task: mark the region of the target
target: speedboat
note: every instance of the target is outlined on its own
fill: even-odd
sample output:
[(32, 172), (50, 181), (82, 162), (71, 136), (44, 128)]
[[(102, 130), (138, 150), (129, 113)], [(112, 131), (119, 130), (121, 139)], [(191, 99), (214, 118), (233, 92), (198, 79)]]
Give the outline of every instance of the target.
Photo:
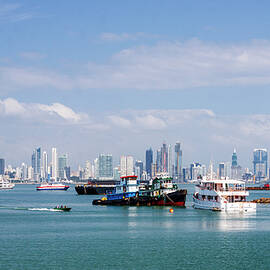
[(67, 212), (71, 210), (72, 209), (65, 206), (57, 206), (52, 209), (59, 211), (63, 211)]

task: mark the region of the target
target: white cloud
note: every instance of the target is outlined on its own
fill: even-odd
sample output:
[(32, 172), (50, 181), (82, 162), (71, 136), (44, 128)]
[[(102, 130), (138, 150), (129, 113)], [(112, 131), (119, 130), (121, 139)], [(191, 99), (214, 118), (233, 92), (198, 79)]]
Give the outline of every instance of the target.
[(52, 105), (48, 105), (38, 104), (36, 105), (40, 110), (51, 113), (54, 113), (66, 120), (69, 120), (77, 122), (77, 121), (81, 120), (81, 116), (73, 111), (72, 109), (62, 104), (58, 103), (53, 103)]
[(244, 44), (221, 45), (217, 44), (204, 42), (197, 40), (190, 40), (185, 42), (167, 42), (159, 43), (153, 46), (140, 46), (125, 49), (114, 55), (104, 64), (99, 64), (91, 63), (84, 65), (71, 75), (63, 74), (50, 70), (41, 70), (28, 67), (0, 67), (0, 83), (7, 89), (24, 89), (38, 87), (48, 87), (56, 89), (120, 89), (163, 90), (172, 89), (177, 90), (201, 87), (216, 87), (233, 86), (258, 86), (270, 84), (270, 41), (254, 41)]
[(1, 114), (8, 115), (24, 115), (26, 112), (26, 110), (22, 104), (21, 104), (16, 100), (12, 98), (8, 98), (4, 100), (0, 100), (0, 110)]
[(70, 108), (62, 104), (58, 103), (53, 103), (52, 105), (48, 105), (35, 103), (21, 103), (16, 100), (12, 98), (8, 98), (0, 101), (0, 107), (1, 117), (15, 116), (19, 117), (23, 119), (30, 119), (37, 120), (41, 122), (45, 122), (57, 120), (54, 116), (56, 116), (59, 118), (68, 122), (78, 122), (85, 119), (85, 114), (80, 114), (76, 113)]
[(118, 116), (114, 115), (110, 115), (112, 116), (108, 116), (108, 117), (113, 124), (120, 127), (125, 128), (129, 128), (131, 125), (131, 121), (123, 117)]

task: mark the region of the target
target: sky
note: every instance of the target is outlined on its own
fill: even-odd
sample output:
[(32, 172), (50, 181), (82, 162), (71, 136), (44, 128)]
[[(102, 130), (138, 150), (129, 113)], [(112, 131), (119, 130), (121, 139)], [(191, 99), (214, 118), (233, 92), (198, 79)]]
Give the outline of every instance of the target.
[(100, 153), (112, 153), (116, 164), (119, 160), (120, 155), (132, 155), (137, 159), (145, 160), (145, 150), (150, 147), (155, 151), (164, 142), (173, 146), (179, 140), (183, 151), (183, 165), (187, 166), (193, 161), (208, 164), (211, 159), (216, 162), (231, 161), (232, 149), (236, 148), (240, 165), (252, 168), (252, 153), (254, 148), (270, 148), (270, 90), (270, 36), (269, 1), (191, 0), (136, 0), (123, 0), (37, 1), (33, 0), (9, 1), (0, 0), (0, 157), (5, 158), (8, 164), (19, 165), (24, 161), (29, 164), (33, 148), (40, 147), (50, 153), (52, 147), (57, 147), (59, 154), (68, 153), (71, 166), (83, 165), (86, 160), (92, 160)]

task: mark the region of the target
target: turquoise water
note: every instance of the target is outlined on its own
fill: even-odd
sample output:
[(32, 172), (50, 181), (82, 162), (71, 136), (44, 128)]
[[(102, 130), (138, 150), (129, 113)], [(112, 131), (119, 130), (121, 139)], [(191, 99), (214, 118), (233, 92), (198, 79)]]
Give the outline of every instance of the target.
[[(189, 192), (186, 208), (174, 208), (174, 214), (169, 213), (169, 207), (124, 207), (92, 206), (91, 201), (99, 196), (77, 196), (73, 186), (67, 191), (36, 191), (34, 185), (16, 185), (15, 190), (5, 191), (0, 191), (0, 269), (131, 269), (270, 269), (270, 207), (259, 205), (256, 213), (250, 214), (227, 214), (202, 210), (196, 210), (191, 207), (191, 195), (194, 187), (190, 185), (185, 186)], [(73, 208), (70, 213), (55, 212), (48, 210), (58, 204), (62, 204)], [(270, 192), (252, 191), (250, 198), (270, 197)]]

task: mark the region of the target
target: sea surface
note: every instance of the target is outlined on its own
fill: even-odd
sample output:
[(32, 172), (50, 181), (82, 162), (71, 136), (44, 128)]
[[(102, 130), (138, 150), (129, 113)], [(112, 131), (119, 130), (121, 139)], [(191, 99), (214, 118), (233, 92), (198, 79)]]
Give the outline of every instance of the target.
[[(66, 269), (167, 269), (270, 269), (270, 206), (264, 205), (258, 205), (257, 212), (250, 214), (229, 214), (204, 210), (196, 210), (191, 207), (191, 195), (194, 189), (194, 185), (181, 185), (181, 188), (188, 188), (186, 208), (174, 208), (174, 213), (169, 212), (170, 207), (144, 207), (92, 206), (92, 200), (102, 196), (77, 195), (73, 185), (66, 191), (35, 191), (35, 185), (16, 185), (13, 190), (5, 191), (0, 191), (0, 269)], [(250, 198), (270, 197), (270, 191), (251, 191)], [(57, 205), (66, 205), (73, 209), (67, 213), (51, 211)]]

